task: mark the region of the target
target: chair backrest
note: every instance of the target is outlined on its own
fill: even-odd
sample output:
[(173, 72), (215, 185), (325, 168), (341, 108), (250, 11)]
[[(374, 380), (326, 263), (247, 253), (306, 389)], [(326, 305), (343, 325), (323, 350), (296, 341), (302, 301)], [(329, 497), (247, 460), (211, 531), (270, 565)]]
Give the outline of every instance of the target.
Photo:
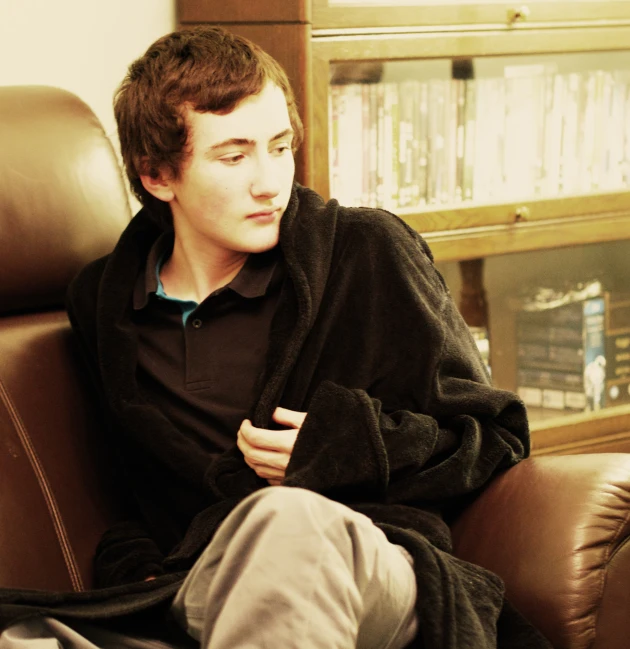
[(111, 250), (131, 215), (119, 164), (99, 121), (87, 105), (68, 91), (47, 87), (0, 87), (0, 587), (80, 590), (91, 585), (91, 559), (97, 539), (115, 515), (115, 506), (108, 494), (106, 474), (99, 468), (98, 422), (73, 345), (63, 305), (66, 287), (80, 267)]

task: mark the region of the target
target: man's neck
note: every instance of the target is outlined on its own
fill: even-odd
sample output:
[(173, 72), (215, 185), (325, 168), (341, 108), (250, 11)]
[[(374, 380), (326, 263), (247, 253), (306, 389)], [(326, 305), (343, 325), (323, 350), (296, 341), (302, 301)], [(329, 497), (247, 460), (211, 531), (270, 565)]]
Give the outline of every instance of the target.
[(230, 283), (243, 267), (249, 255), (245, 253), (226, 251), (217, 252), (186, 245), (176, 237), (171, 257), (163, 265), (160, 272), (160, 278), (165, 292), (168, 296), (183, 300), (190, 300), (199, 303), (215, 291)]

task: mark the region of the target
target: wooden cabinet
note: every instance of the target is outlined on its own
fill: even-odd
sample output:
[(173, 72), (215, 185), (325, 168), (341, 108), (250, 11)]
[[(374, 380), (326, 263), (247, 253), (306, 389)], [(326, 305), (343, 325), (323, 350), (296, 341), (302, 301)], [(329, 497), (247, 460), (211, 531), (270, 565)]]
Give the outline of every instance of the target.
[[(332, 195), (346, 204), (374, 204), (397, 213), (425, 236), (454, 294), (461, 293), (462, 312), (479, 297), (483, 317), (489, 317), (492, 376), (499, 387), (518, 389), (517, 295), (540, 286), (569, 287), (598, 278), (618, 291), (630, 284), (630, 160), (630, 1), (540, 0), (525, 3), (418, 0), (230, 0), (179, 0), (179, 24), (218, 23), (259, 43), (283, 64), (294, 86), (305, 125), (305, 142), (297, 162), (298, 179), (327, 197)], [(535, 453), (630, 449), (630, 404), (590, 412), (530, 408)]]

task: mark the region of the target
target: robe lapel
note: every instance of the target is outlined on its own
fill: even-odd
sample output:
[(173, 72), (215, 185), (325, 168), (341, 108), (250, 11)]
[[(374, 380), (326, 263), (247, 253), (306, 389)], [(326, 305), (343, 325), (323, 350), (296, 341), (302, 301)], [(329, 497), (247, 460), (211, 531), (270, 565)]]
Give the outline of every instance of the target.
[[(327, 204), (314, 192), (295, 183), (288, 207), (282, 219), (280, 234), (280, 244), (286, 263), (288, 276), (273, 324), (266, 368), (263, 378), (261, 394), (252, 417), (254, 425), (262, 427), (269, 426), (273, 412), (280, 402), (288, 378), (297, 361), (304, 342), (318, 314), (330, 270), (335, 240), (337, 204), (334, 200)], [(311, 228), (314, 219), (327, 219), (327, 227)]]

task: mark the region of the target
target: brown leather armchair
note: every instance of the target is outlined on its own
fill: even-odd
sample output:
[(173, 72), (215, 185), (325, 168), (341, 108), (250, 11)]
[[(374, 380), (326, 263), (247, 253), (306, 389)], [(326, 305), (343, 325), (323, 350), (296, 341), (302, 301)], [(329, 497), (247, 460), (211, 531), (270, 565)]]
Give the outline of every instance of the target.
[(98, 471), (98, 450), (89, 435), (98, 426), (89, 404), (82, 377), (77, 373), (67, 317), (63, 308), (66, 287), (76, 272), (89, 261), (110, 251), (131, 214), (120, 169), (109, 141), (93, 112), (73, 94), (48, 87), (0, 87), (0, 586), (51, 589), (81, 589), (90, 585), (91, 556), (98, 538), (115, 514), (103, 482), (105, 474)]
[[(0, 423), (0, 587), (81, 590), (91, 585), (91, 556), (102, 531), (116, 518), (113, 486), (101, 460), (107, 449), (100, 447), (97, 421), (74, 350), (63, 306), (64, 291), (73, 274), (88, 261), (111, 250), (130, 213), (120, 169), (107, 137), (89, 108), (69, 92), (43, 87), (0, 87)], [(630, 636), (630, 455), (603, 454), (530, 459), (498, 477), (453, 524), (455, 551), (461, 557), (487, 567), (503, 577), (510, 599), (548, 636), (557, 649), (626, 649)]]

